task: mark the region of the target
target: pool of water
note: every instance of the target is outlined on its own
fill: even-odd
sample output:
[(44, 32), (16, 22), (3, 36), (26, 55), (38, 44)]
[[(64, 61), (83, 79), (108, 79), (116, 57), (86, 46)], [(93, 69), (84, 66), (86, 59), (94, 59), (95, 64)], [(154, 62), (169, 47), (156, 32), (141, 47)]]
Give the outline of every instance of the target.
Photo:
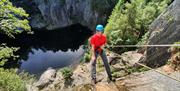
[(77, 64), (82, 56), (84, 52), (84, 49), (81, 47), (75, 51), (67, 50), (69, 51), (64, 52), (60, 50), (59, 50), (55, 52), (51, 51), (53, 50), (44, 51), (41, 49), (37, 49), (31, 48), (31, 52), (29, 52), (27, 56), (28, 56), (28, 59), (25, 60), (23, 59), (20, 61), (21, 65), (19, 69), (21, 71), (23, 70), (29, 72), (31, 74), (40, 74), (46, 70), (47, 68), (51, 67), (57, 69), (55, 68), (60, 68), (75, 64)]
[(84, 52), (83, 45), (85, 44), (92, 33), (89, 29), (83, 26), (79, 25), (72, 25), (72, 26), (64, 28), (52, 30), (35, 30), (33, 35), (23, 33), (17, 36), (16, 35), (16, 39), (11, 39), (4, 37), (0, 36), (2, 40), (0, 41), (2, 42), (6, 42), (8, 46), (13, 46), (20, 47), (20, 50), (15, 54), (20, 55), (20, 56), (17, 61), (15, 61), (7, 62), (6, 67), (18, 67), (20, 72), (23, 71), (29, 72), (31, 74), (40, 74), (44, 72), (47, 68), (51, 67), (57, 69), (55, 68), (60, 68), (76, 64), (79, 62)]

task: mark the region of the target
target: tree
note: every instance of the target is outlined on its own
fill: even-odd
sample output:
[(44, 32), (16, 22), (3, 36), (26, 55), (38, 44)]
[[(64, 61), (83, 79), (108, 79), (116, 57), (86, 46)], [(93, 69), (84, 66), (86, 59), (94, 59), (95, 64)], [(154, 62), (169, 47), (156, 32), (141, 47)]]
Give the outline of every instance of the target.
[[(27, 19), (26, 19), (28, 16), (25, 11), (21, 8), (14, 7), (11, 2), (8, 1), (10, 0), (1, 0), (0, 3), (0, 33), (6, 34), (7, 35), (12, 38), (16, 38), (13, 36), (16, 34), (18, 34), (24, 31), (30, 32), (31, 30), (31, 26), (30, 28), (29, 23)], [(4, 65), (6, 61), (8, 61), (9, 58), (14, 57), (13, 53), (18, 50), (16, 49), (18, 48), (10, 47), (12, 48), (5, 46), (7, 45), (1, 44), (0, 45), (0, 66), (3, 66)]]
[[(6, 34), (7, 35), (12, 38), (16, 38), (13, 36), (16, 34), (18, 34), (24, 31), (30, 32), (31, 31), (31, 27), (29, 26), (29, 22), (26, 18), (29, 16), (22, 8), (18, 8), (12, 5), (12, 3), (8, 0), (1, 0), (0, 3), (0, 33)], [(12, 48), (5, 46), (7, 45), (1, 44), (0, 45), (0, 66), (4, 66), (2, 65), (5, 64), (6, 60), (7, 62), (9, 58), (14, 57), (13, 53), (18, 50), (16, 49), (18, 48), (10, 47)]]
[[(142, 37), (148, 30), (149, 25), (150, 25), (155, 18), (166, 8), (169, 2), (169, 0), (119, 0), (112, 13), (105, 28), (105, 33), (109, 39), (109, 40), (108, 44), (112, 46), (116, 45), (129, 44), (135, 44), (139, 41), (140, 41)], [(112, 49), (114, 48), (109, 48)]]
[[(14, 7), (11, 2), (8, 1), (10, 0), (0, 0), (0, 33), (6, 34), (7, 35), (12, 38), (16, 38), (13, 36), (16, 34), (18, 34), (24, 31), (30, 32), (31, 28), (30, 28), (28, 20), (26, 19), (28, 16), (25, 11), (21, 8)], [(6, 62), (11, 58), (16, 59), (14, 58), (19, 57), (14, 55), (14, 52), (18, 50), (18, 48), (10, 47), (5, 46), (7, 45), (1, 44), (0, 45), (0, 90), (3, 91), (24, 91), (26, 90), (25, 86), (24, 81), (22, 81), (18, 75), (17, 75), (15, 70), (11, 70), (7, 69), (5, 70), (3, 67)]]
[(29, 25), (29, 21), (26, 18), (30, 15), (26, 14), (26, 13), (22, 8), (18, 8), (14, 6), (13, 6), (11, 2), (8, 1), (10, 0), (1, 0), (0, 3), (0, 33), (2, 33), (8, 35), (9, 37), (14, 38), (14, 35), (17, 34), (22, 33), (20, 32), (25, 31), (30, 32), (31, 28)]

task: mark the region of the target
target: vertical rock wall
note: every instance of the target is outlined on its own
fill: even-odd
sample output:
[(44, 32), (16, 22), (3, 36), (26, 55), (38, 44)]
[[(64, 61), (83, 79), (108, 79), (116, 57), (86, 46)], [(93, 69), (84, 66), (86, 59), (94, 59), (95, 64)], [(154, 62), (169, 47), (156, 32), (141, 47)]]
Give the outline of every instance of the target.
[(80, 24), (89, 27), (90, 29), (94, 29), (95, 25), (99, 23), (104, 24), (106, 23), (107, 19), (115, 5), (116, 0), (15, 0), (14, 2), (15, 4), (20, 6), (27, 10), (27, 12), (30, 12), (30, 25), (34, 28), (45, 28), (49, 30), (51, 30), (57, 28), (65, 27), (70, 25), (79, 23)]
[[(164, 44), (173, 44), (175, 42), (180, 41), (180, 0), (174, 0), (174, 1), (167, 9), (167, 10), (162, 13), (150, 26), (150, 34), (149, 45)], [(165, 64), (168, 60), (167, 61), (168, 57), (169, 59), (170, 53), (167, 52), (167, 49), (170, 47), (151, 47), (147, 48), (147, 58), (146, 63), (148, 66), (155, 67), (161, 66)]]

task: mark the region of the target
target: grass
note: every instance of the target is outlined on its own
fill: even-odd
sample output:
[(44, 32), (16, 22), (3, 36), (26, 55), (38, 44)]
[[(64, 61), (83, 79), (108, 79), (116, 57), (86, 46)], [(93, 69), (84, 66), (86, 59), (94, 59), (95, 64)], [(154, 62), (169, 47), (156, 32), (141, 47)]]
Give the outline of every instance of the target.
[(148, 71), (149, 69), (146, 68), (141, 66), (142, 67), (131, 67), (127, 68), (127, 70), (129, 73), (140, 72)]

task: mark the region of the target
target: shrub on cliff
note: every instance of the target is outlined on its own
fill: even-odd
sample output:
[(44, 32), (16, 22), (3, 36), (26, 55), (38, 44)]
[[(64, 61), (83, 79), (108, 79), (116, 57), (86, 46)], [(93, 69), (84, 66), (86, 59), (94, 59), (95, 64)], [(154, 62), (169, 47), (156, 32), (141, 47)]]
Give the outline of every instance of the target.
[(63, 77), (66, 81), (70, 80), (72, 75), (73, 75), (72, 69), (67, 67), (66, 67), (62, 69), (61, 72)]
[(15, 72), (14, 70), (5, 70), (1, 68), (0, 69), (0, 91), (26, 91), (26, 89), (25, 84)]

